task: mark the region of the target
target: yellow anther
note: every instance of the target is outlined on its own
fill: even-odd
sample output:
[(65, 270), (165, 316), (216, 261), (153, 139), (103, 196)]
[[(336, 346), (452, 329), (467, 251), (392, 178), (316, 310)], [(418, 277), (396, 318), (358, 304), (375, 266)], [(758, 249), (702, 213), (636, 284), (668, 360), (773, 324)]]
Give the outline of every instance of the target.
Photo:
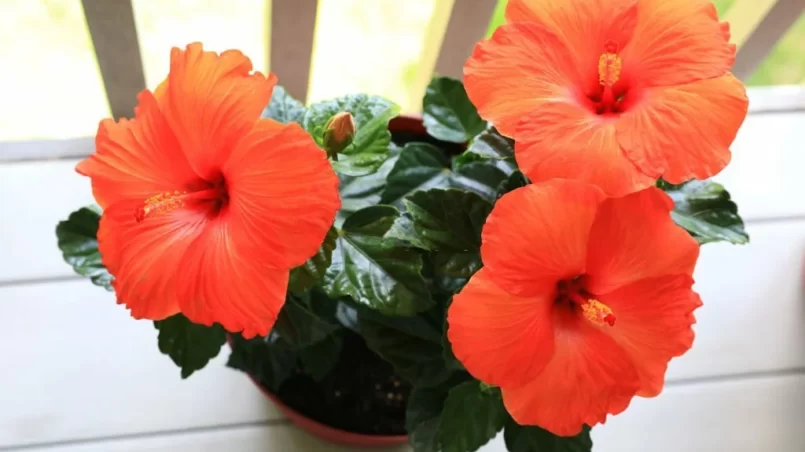
[(605, 304), (595, 299), (588, 299), (586, 302), (580, 305), (584, 318), (596, 325), (602, 326), (606, 324), (613, 327), (616, 319), (611, 308)]
[(600, 55), (598, 67), (599, 77), (600, 84), (604, 86), (612, 86), (620, 79), (622, 66), (622, 60), (620, 56), (615, 53), (607, 52)]
[(149, 198), (144, 201), (143, 206), (137, 208), (135, 212), (135, 218), (137, 222), (141, 222), (147, 217), (170, 212), (184, 206), (184, 198), (187, 193), (176, 190), (172, 192), (166, 192), (158, 194)]

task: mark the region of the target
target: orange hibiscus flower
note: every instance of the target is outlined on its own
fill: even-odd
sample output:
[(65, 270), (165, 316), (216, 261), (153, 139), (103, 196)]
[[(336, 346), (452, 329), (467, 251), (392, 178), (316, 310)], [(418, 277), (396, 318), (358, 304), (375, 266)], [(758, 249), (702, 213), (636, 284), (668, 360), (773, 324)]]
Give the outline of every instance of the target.
[(253, 73), (251, 61), (240, 52), (232, 50), (220, 54), (204, 51), (198, 42), (183, 49), (172, 49), (169, 76), (154, 92), (140, 92), (134, 120), (103, 120), (96, 135), (96, 152), (77, 166), (78, 172), (91, 178), (94, 197), (104, 210), (97, 236), (103, 263), (115, 278), (113, 283), (118, 301), (130, 308), (133, 317), (158, 320), (180, 312), (194, 322), (209, 325), (216, 322), (233, 332), (241, 331), (248, 337), (267, 334), (284, 302), (289, 269), (300, 264), (317, 251), (339, 208), (338, 180), (325, 155), (298, 124), (285, 125), (259, 116), (270, 99), (277, 77)]
[(484, 266), (454, 298), (448, 313), (448, 336), (455, 354), (473, 376), (501, 388), (505, 406), (518, 424), (537, 425), (563, 437), (579, 433), (583, 424), (592, 425), (605, 422), (606, 414), (623, 412), (634, 395), (650, 397), (661, 393), (668, 361), (690, 349), (693, 339), (694, 310), (702, 303), (692, 288), (692, 272), (699, 253), (698, 243), (669, 218), (673, 203), (660, 189), (651, 188), (620, 198), (605, 199), (598, 188), (573, 180), (559, 180), (523, 187), (500, 198), (483, 228), (481, 253)]
[(505, 13), (509, 24), (499, 27), (490, 40), (479, 43), (463, 69), (466, 89), (481, 116), (493, 123), (501, 133), (516, 139), (515, 157), (524, 173), (535, 182), (557, 178), (575, 178), (600, 186), (608, 195), (621, 196), (650, 186), (660, 177), (674, 184), (717, 174), (730, 160), (729, 148), (747, 112), (748, 102), (743, 85), (729, 71), (734, 61), (735, 47), (729, 43), (729, 25), (719, 22), (714, 6), (708, 0), (510, 0)]

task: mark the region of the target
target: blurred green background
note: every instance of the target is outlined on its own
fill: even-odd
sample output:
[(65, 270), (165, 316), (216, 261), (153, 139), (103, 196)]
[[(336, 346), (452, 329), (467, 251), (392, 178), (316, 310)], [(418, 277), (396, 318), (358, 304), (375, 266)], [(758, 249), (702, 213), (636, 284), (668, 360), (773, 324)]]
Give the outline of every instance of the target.
[[(101, 80), (79, 0), (0, 0), (0, 60), (5, 64), (0, 79), (5, 89), (0, 112), (0, 140), (21, 140), (37, 138), (64, 138), (94, 134), (98, 120), (109, 114)], [(398, 0), (320, 0), (311, 71), (309, 102), (347, 93), (363, 91), (385, 96), (401, 104), (405, 111), (418, 111), (420, 97), (432, 69), (435, 55), (432, 49), (438, 45), (449, 15), (448, 0), (406, 0), (403, 7)], [(169, 48), (201, 40), (207, 48), (219, 51), (237, 47), (251, 57), (257, 69), (266, 70), (269, 32), (266, 28), (267, 2), (260, 0), (133, 0), (147, 84), (152, 88), (167, 74)], [(754, 86), (805, 83), (805, 18), (804, 14), (777, 45), (748, 83)], [(490, 32), (503, 21), (505, 0), (501, 0), (490, 22)], [(721, 18), (726, 17), (736, 0), (715, 0)], [(759, 5), (770, 0), (755, 0)]]

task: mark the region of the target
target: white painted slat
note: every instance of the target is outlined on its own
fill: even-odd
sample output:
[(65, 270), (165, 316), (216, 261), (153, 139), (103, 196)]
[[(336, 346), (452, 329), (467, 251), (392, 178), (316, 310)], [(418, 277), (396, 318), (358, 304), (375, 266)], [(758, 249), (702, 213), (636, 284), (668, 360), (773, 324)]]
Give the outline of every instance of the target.
[(0, 319), (5, 319), (0, 334), (0, 353), (4, 363), (0, 387), (0, 447), (90, 438), (263, 421), (280, 418), (276, 409), (261, 395), (244, 374), (224, 367), (229, 350), (222, 348), (222, 353), (202, 371), (182, 381), (178, 370), (168, 357), (159, 353), (156, 341), (157, 332), (151, 322), (132, 320), (123, 306), (116, 305), (112, 294), (83, 280), (0, 287)]
[[(610, 418), (607, 424), (593, 430), (595, 452), (753, 452), (782, 451), (789, 452), (805, 450), (805, 430), (801, 429), (801, 420), (805, 414), (805, 374), (742, 380), (713, 382), (669, 387), (656, 399), (636, 399), (625, 413)], [(227, 451), (248, 452), (278, 451), (289, 452), (348, 452), (356, 449), (326, 444), (289, 425), (253, 426), (168, 435), (161, 435), (41, 448), (26, 449), (32, 452), (172, 452), (178, 451), (211, 452)], [(478, 452), (507, 452), (502, 436), (498, 436)], [(383, 449), (387, 452), (406, 452), (410, 450), (407, 446)]]
[(94, 204), (89, 179), (77, 174), (74, 169), (78, 160), (57, 160), (59, 161), (7, 163), (0, 165), (0, 282), (66, 276), (75, 274), (63, 261), (56, 244), (55, 228), (58, 221), (65, 219), (72, 211), (89, 204)]
[(765, 452), (778, 451), (793, 452), (805, 450), (805, 430), (801, 426), (805, 410), (805, 375), (784, 376), (669, 387), (656, 399), (636, 399), (624, 414), (610, 418), (607, 424), (594, 429), (593, 435), (595, 452)]
[(805, 111), (794, 113), (774, 113), (749, 115), (732, 146), (732, 161), (723, 172), (716, 176), (716, 180), (724, 184), (738, 204), (741, 215), (746, 219), (780, 218), (794, 216), (805, 216), (805, 204), (802, 200), (804, 192), (801, 182), (801, 171), (805, 166)]
[[(55, 241), (54, 229), (57, 222), (79, 207), (93, 203), (88, 179), (75, 173), (74, 167), (78, 160), (59, 160), (59, 161), (0, 163), (0, 282), (67, 276), (72, 275), (72, 270), (63, 263)], [(726, 185), (739, 205), (740, 213), (748, 220), (805, 216), (805, 204), (802, 200), (801, 169), (805, 167), (805, 153), (801, 145), (805, 140), (805, 112), (758, 114), (749, 116), (733, 147), (733, 162), (716, 178)]]
[(767, 371), (805, 367), (805, 292), (802, 288), (805, 280), (805, 220), (752, 225), (748, 228), (751, 238), (750, 244), (741, 246), (726, 244), (708, 244), (702, 247), (701, 255), (695, 274), (696, 288), (705, 304), (697, 310), (696, 339), (693, 348), (685, 355), (670, 362), (668, 381), (682, 379)]
[[(114, 304), (113, 296), (83, 280), (0, 287), (0, 318), (13, 319), (0, 335), (0, 352), (15, 369), (5, 375), (0, 390), (4, 410), (0, 410), (0, 446), (222, 424), (259, 421), (275, 414), (241, 375), (223, 368), (223, 356), (199, 374), (181, 382), (174, 364), (157, 352), (152, 324), (131, 320), (123, 307)], [(750, 229), (754, 241), (748, 246), (706, 245), (697, 274), (698, 286), (706, 305), (698, 312), (697, 341), (691, 353), (671, 363), (670, 380), (772, 371), (805, 367), (805, 309), (800, 289), (805, 253), (805, 220), (758, 225)], [(115, 367), (105, 364), (113, 359)]]

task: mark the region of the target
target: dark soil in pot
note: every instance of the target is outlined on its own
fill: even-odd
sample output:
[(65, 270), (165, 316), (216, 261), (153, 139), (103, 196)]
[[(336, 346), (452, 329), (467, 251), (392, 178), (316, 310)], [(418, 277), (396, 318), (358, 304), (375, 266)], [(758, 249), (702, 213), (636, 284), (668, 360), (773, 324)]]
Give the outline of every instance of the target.
[(283, 403), (312, 419), (326, 425), (349, 432), (376, 435), (405, 435), (405, 414), (408, 397), (411, 389), (410, 385), (395, 374), (391, 365), (369, 350), (362, 338), (348, 330), (344, 336), (343, 348), (338, 362), (332, 371), (319, 383), (303, 372), (300, 367), (280, 387), (276, 394)]

